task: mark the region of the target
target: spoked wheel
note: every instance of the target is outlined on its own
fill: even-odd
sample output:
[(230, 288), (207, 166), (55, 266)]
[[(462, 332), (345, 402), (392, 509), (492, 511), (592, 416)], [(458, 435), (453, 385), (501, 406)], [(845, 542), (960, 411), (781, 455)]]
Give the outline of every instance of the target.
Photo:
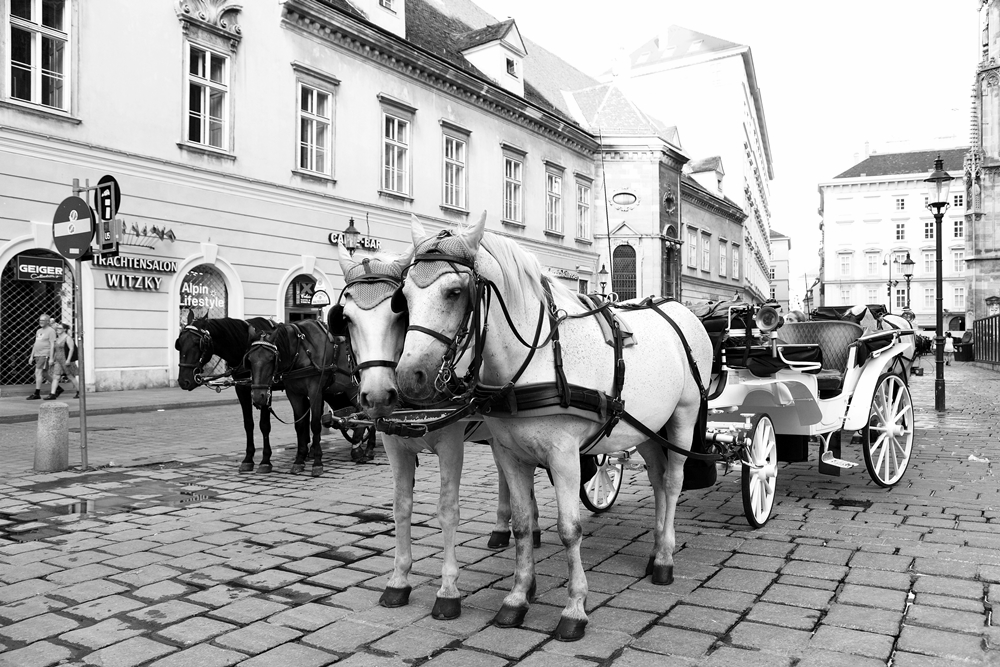
[(882, 488), (895, 485), (902, 477), (910, 460), (914, 429), (913, 408), (909, 390), (899, 376), (891, 373), (885, 373), (880, 377), (873, 396), (867, 425), (862, 429), (861, 438), (866, 467), (873, 481)]
[(596, 474), (589, 480), (581, 484), (580, 497), (586, 508), (595, 513), (601, 513), (610, 509), (617, 499), (622, 485), (624, 466), (619, 456), (615, 455), (603, 454), (594, 457), (597, 468)]
[(777, 470), (777, 456), (775, 432), (770, 418), (765, 413), (758, 416), (754, 422), (746, 459), (742, 466), (742, 494), (745, 517), (753, 528), (762, 527), (770, 517), (774, 501)]

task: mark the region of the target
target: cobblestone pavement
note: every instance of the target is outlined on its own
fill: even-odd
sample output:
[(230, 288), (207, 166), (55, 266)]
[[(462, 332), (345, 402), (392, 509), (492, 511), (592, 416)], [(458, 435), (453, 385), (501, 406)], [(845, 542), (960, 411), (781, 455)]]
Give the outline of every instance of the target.
[[(1000, 596), (1000, 538), (993, 462), (997, 457), (999, 374), (959, 364), (948, 369), (948, 413), (933, 413), (933, 370), (911, 380), (919, 423), (911, 467), (898, 487), (883, 490), (870, 481), (862, 465), (835, 478), (817, 475), (814, 462), (781, 465), (774, 516), (762, 530), (751, 530), (743, 519), (738, 475), (730, 474), (711, 489), (683, 494), (678, 510), (675, 583), (657, 587), (642, 575), (651, 541), (651, 493), (643, 472), (629, 471), (618, 503), (604, 515), (585, 515), (583, 558), (588, 573), (590, 626), (583, 641), (566, 644), (550, 639), (565, 598), (565, 562), (554, 527), (556, 511), (552, 489), (541, 473), (536, 480), (544, 544), (536, 553), (539, 592), (522, 629), (499, 629), (489, 624), (511, 582), (513, 548), (497, 552), (485, 548), (494, 513), (496, 476), (488, 449), (471, 445), (466, 457), (458, 556), (462, 566), (463, 614), (455, 621), (436, 621), (430, 615), (441, 567), (436, 516), (437, 460), (422, 455), (416, 477), (413, 590), (409, 607), (385, 610), (376, 603), (392, 566), (391, 475), (382, 450), (373, 465), (354, 466), (340, 437), (326, 437), (327, 465), (324, 477), (236, 473), (243, 437), (234, 406), (97, 418), (92, 441), (91, 460), (170, 463), (43, 475), (23, 472), (34, 424), (5, 424), (0, 492), (0, 664), (26, 667), (62, 664), (125, 667), (150, 664), (164, 667), (374, 665), (579, 667), (689, 665), (895, 665), (1000, 664), (1000, 635), (992, 624), (992, 601)], [(276, 447), (290, 444), (290, 428), (276, 424)], [(275, 455), (276, 471), (286, 470), (291, 456), (286, 450)], [(845, 439), (844, 457), (862, 457)]]

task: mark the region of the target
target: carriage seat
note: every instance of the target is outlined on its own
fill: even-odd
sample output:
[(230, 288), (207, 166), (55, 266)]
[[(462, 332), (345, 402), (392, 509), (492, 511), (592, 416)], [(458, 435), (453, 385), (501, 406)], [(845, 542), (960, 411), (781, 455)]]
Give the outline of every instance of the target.
[(822, 369), (817, 376), (820, 398), (828, 398), (840, 393), (849, 357), (850, 347), (864, 332), (863, 327), (852, 322), (840, 320), (812, 321), (797, 323), (785, 323), (778, 331), (778, 337), (787, 344), (817, 344), (822, 352)]

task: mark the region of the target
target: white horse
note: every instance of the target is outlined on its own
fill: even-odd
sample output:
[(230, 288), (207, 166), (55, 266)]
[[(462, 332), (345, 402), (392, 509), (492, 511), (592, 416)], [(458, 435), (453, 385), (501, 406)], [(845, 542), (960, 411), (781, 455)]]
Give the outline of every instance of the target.
[[(390, 298), (401, 282), (403, 269), (409, 263), (411, 252), (395, 259), (379, 258), (357, 261), (341, 255), (340, 264), (347, 284), (339, 301), (328, 317), (331, 332), (347, 335), (359, 376), (359, 403), (371, 418), (384, 417), (399, 405), (394, 369), (401, 352), (406, 328), (406, 317), (390, 309)], [(411, 589), (408, 578), (412, 565), (411, 526), (417, 453), (430, 452), (439, 456), (440, 484), (438, 519), (442, 531), (443, 549), (442, 580), (432, 612), (434, 619), (456, 619), (461, 613), (461, 594), (457, 586), (459, 573), (455, 550), (455, 535), (460, 518), (459, 493), (464, 454), (465, 423), (459, 422), (420, 437), (406, 438), (384, 434), (382, 439), (393, 474), (396, 547), (393, 572), (380, 599), (381, 606), (396, 607), (407, 605)], [(489, 541), (490, 548), (501, 548), (509, 545), (511, 508), (506, 481), (500, 471), (497, 521)], [(490, 435), (481, 423), (469, 439), (488, 440)], [(535, 544), (540, 540), (536, 505), (532, 514)]]
[[(478, 223), (460, 234), (428, 236), (415, 216), (411, 225), (416, 257), (401, 290), (409, 310), (409, 328), (395, 376), (402, 398), (421, 403), (441, 396), (440, 373), (444, 353), (464, 325), (477, 297), (477, 278), (489, 281), (497, 290), (485, 321), (487, 328), (482, 354), (481, 381), (487, 385), (502, 386), (516, 379), (516, 387), (537, 383), (552, 385), (556, 380), (553, 345), (547, 344), (551, 321), (543, 313), (578, 315), (586, 310), (573, 293), (551, 281), (554, 310), (545, 307), (541, 271), (537, 260), (509, 239), (485, 232), (485, 213)], [(534, 587), (534, 565), (529, 534), (529, 498), (531, 474), (537, 464), (547, 467), (554, 482), (558, 505), (558, 530), (568, 561), (568, 599), (554, 637), (568, 642), (585, 636), (587, 583), (580, 556), (581, 530), (579, 504), (581, 446), (606, 424), (581, 415), (580, 410), (547, 410), (499, 415), (495, 405), (484, 417), (495, 439), (494, 453), (510, 484), (516, 554), (514, 585), (493, 621), (500, 627), (517, 627), (523, 622)], [(703, 395), (699, 387), (707, 386), (713, 355), (708, 335), (699, 320), (685, 307), (675, 302), (660, 306), (683, 333), (690, 348), (695, 372), (676, 330), (655, 310), (619, 311), (638, 343), (623, 350), (626, 369), (623, 396), (628, 413), (653, 432), (665, 427), (666, 439), (684, 451), (691, 448)], [(670, 584), (673, 578), (674, 516), (683, 477), (684, 456), (671, 455), (639, 430), (623, 421), (614, 430), (614, 443), (602, 437), (589, 452), (597, 455), (637, 445), (646, 464), (655, 499), (655, 539), (648, 569), (657, 584)], [(563, 320), (558, 327), (565, 376), (570, 384), (611, 394), (614, 384), (614, 354), (593, 317)], [(531, 358), (511, 327), (524, 342), (541, 341)], [(510, 324), (499, 304), (501, 299), (509, 310)]]

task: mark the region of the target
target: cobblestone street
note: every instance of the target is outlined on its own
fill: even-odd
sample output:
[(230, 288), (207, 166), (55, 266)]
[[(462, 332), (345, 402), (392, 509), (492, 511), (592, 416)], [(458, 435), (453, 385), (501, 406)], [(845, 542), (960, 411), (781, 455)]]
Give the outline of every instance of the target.
[[(30, 473), (35, 422), (0, 424), (4, 455), (0, 476), (0, 664), (23, 667), (60, 664), (163, 667), (375, 665), (578, 667), (679, 665), (920, 666), (958, 664), (1000, 664), (1000, 633), (992, 624), (992, 601), (1000, 597), (1000, 498), (992, 464), (998, 456), (1000, 374), (961, 364), (947, 368), (948, 413), (933, 412), (933, 365), (925, 360), (925, 375), (911, 378), (918, 428), (911, 465), (900, 485), (886, 490), (870, 482), (858, 447), (844, 439), (844, 457), (861, 463), (838, 478), (818, 475), (813, 445), (809, 463), (781, 464), (774, 514), (764, 529), (752, 530), (743, 515), (738, 474), (728, 474), (712, 489), (683, 493), (678, 508), (675, 583), (655, 587), (643, 573), (652, 538), (652, 496), (643, 471), (628, 471), (618, 503), (601, 516), (584, 512), (583, 557), (589, 584), (587, 635), (580, 643), (561, 643), (550, 638), (565, 599), (566, 564), (555, 528), (555, 496), (543, 472), (535, 477), (543, 532), (537, 560), (538, 594), (521, 629), (499, 629), (489, 624), (511, 584), (514, 548), (492, 551), (485, 545), (494, 520), (497, 479), (488, 448), (469, 445), (466, 455), (458, 554), (464, 596), (460, 619), (440, 622), (430, 617), (441, 569), (436, 521), (437, 460), (422, 454), (415, 489), (413, 592), (408, 607), (385, 609), (377, 604), (393, 564), (392, 477), (382, 448), (373, 464), (355, 466), (340, 435), (325, 436), (326, 471), (321, 478), (288, 475), (292, 427), (274, 423), (275, 473), (238, 474), (244, 439), (236, 403), (157, 412), (100, 415), (90, 419), (90, 464), (101, 469), (50, 474)], [(291, 412), (282, 398), (278, 414)]]

